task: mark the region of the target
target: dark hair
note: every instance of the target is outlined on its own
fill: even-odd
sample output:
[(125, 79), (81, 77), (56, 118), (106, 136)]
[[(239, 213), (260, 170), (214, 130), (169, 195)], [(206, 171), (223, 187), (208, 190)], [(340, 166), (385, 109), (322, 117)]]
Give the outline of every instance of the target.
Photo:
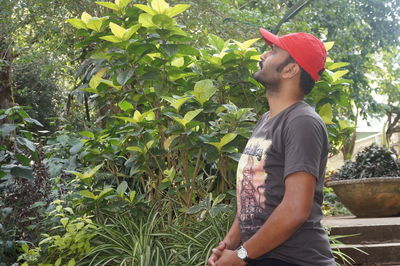
[[(299, 65), (301, 71), (300, 76), (300, 82), (299, 86), (304, 96), (310, 93), (315, 84), (315, 82), (309, 74)], [(284, 62), (283, 62), (277, 67), (277, 71), (280, 72), (281, 72), (284, 67), (290, 63), (298, 63), (289, 55)], [(321, 75), (324, 70), (323, 68), (319, 73)]]

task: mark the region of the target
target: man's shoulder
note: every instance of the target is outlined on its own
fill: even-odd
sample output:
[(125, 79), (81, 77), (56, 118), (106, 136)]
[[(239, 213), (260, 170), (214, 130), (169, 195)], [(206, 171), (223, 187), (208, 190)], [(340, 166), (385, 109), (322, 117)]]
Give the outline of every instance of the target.
[(288, 113), (287, 117), (287, 121), (290, 123), (296, 121), (294, 120), (299, 121), (310, 123), (317, 123), (325, 127), (325, 125), (322, 119), (319, 114), (315, 111), (315, 109), (308, 104), (304, 102), (301, 103), (303, 104), (300, 104), (289, 113)]

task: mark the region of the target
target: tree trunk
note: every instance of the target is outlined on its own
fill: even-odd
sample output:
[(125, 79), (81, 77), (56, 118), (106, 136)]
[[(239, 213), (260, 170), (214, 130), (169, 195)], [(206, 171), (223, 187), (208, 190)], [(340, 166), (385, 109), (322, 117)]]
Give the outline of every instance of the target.
[(13, 100), (11, 80), (11, 64), (13, 59), (12, 56), (12, 52), (11, 47), (7, 47), (4, 43), (0, 41), (0, 59), (4, 61), (5, 63), (0, 64), (0, 109), (6, 109), (14, 105)]
[(342, 152), (344, 160), (350, 160), (352, 157), (354, 151), (356, 138), (356, 131), (354, 131), (350, 137), (344, 144), (342, 148)]

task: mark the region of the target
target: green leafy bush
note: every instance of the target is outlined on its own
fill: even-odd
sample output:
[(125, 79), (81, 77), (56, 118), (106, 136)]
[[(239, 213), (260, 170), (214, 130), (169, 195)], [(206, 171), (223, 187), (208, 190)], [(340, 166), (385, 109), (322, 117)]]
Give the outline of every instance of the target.
[(332, 179), (337, 180), (342, 180), (355, 179), (377, 177), (400, 177), (400, 166), (396, 160), (395, 154), (390, 150), (386, 148), (378, 146), (374, 144), (357, 153), (355, 161), (347, 161), (343, 167), (333, 174)]

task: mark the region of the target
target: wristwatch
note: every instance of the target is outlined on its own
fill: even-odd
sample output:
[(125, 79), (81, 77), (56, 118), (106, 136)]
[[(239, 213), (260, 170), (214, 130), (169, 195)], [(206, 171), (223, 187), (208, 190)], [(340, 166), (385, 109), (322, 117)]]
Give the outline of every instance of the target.
[(236, 251), (238, 257), (242, 260), (246, 262), (248, 262), (251, 260), (248, 257), (248, 253), (246, 249), (241, 245)]

